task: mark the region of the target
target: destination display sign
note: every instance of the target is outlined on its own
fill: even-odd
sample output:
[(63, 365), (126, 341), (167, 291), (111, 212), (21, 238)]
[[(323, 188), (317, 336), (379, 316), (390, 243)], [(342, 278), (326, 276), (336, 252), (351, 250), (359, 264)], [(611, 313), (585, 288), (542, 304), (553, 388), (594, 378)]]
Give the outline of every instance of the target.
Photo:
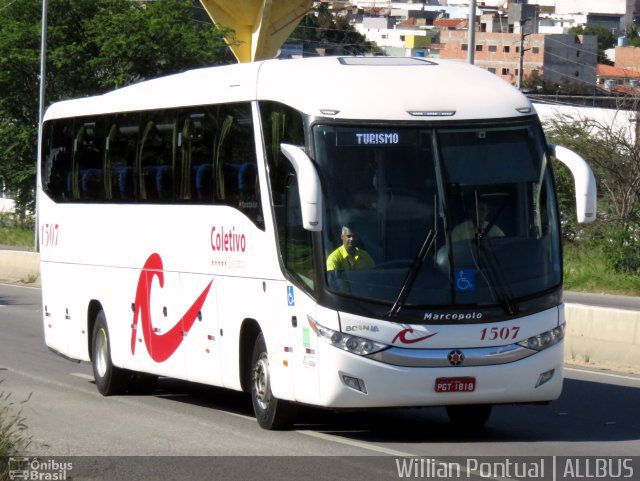
[(361, 146), (365, 147), (378, 146), (411, 146), (416, 145), (417, 137), (417, 132), (414, 130), (354, 130), (348, 131), (338, 132), (336, 141), (338, 146), (352, 146), (356, 147)]

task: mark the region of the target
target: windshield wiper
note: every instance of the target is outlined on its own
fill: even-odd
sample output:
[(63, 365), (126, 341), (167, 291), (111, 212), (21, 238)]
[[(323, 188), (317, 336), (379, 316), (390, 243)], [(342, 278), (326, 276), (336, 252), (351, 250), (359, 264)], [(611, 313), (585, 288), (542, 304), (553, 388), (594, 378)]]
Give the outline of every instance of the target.
[(392, 307), (384, 316), (391, 318), (397, 316), (400, 311), (404, 306), (404, 304), (412, 288), (418, 273), (425, 259), (427, 254), (435, 243), (437, 233), (437, 229), (430, 229), (426, 236), (411, 265), (404, 280), (400, 291)]
[(479, 252), (483, 252), (482, 259), (486, 261), (487, 272), (491, 286), (498, 300), (502, 302), (506, 313), (510, 315), (516, 315), (519, 311), (519, 306), (514, 301), (514, 297), (504, 276), (503, 272), (490, 241), (488, 235), (485, 233), (477, 236)]

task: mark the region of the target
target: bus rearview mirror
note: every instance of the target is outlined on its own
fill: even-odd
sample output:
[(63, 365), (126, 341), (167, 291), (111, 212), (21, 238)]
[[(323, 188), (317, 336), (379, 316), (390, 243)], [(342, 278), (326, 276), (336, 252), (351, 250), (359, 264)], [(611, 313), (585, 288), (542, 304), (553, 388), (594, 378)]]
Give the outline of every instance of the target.
[(296, 172), (298, 180), (299, 192), (303, 226), (308, 231), (322, 231), (322, 195), (319, 176), (312, 161), (300, 147), (294, 145), (282, 143), (280, 146), (283, 153), (292, 164)]
[(596, 182), (592, 170), (583, 158), (568, 148), (561, 146), (552, 144), (548, 144), (551, 154), (559, 160), (569, 168), (574, 178), (576, 197), (576, 206), (577, 218), (579, 223), (588, 223), (596, 220)]

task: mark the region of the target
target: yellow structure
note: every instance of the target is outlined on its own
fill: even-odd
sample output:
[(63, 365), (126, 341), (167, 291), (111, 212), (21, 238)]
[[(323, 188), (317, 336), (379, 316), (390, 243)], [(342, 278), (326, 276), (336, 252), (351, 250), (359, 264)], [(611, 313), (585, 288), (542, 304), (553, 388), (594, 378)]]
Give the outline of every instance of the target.
[(311, 8), (314, 0), (199, 0), (216, 25), (232, 28), (235, 32), (235, 39), (226, 39), (232, 51), (239, 62), (249, 62), (257, 60), (272, 58), (277, 54), (278, 50), (298, 24), (302, 18)]
[(412, 48), (410, 49), (419, 48), (426, 48), (431, 46), (431, 37), (427, 35), (417, 36), (419, 35), (405, 35), (405, 48)]

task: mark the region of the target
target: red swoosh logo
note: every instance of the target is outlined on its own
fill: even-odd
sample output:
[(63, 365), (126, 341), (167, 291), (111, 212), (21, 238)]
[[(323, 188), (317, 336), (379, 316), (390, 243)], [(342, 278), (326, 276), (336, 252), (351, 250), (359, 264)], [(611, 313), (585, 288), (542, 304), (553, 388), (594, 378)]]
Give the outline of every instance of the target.
[(434, 336), (438, 333), (437, 332), (420, 337), (411, 339), (407, 339), (406, 335), (415, 332), (410, 327), (399, 332), (394, 338), (392, 344), (399, 340), (402, 344), (411, 344), (419, 342)]
[(164, 284), (163, 263), (159, 254), (154, 253), (147, 260), (140, 274), (136, 293), (131, 342), (131, 352), (135, 355), (137, 323), (140, 318), (146, 347), (152, 359), (157, 362), (162, 362), (172, 356), (184, 340), (184, 336), (192, 327), (206, 299), (213, 281), (212, 279), (193, 304), (182, 317), (170, 330), (163, 334), (158, 334), (153, 330), (149, 303), (151, 287), (153, 279), (157, 275), (161, 289)]

